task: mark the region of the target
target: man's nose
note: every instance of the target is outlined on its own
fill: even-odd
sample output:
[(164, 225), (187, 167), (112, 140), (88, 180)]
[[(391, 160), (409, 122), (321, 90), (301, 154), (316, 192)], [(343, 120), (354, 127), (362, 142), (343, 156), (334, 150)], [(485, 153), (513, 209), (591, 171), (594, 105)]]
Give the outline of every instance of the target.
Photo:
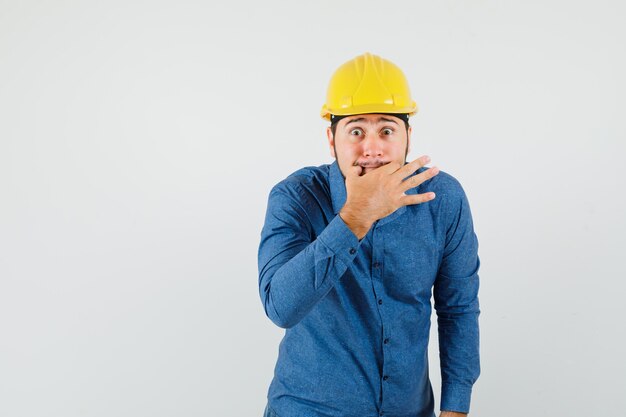
[(374, 135), (368, 135), (362, 143), (363, 149), (363, 156), (382, 156), (384, 149), (384, 145), (382, 140)]

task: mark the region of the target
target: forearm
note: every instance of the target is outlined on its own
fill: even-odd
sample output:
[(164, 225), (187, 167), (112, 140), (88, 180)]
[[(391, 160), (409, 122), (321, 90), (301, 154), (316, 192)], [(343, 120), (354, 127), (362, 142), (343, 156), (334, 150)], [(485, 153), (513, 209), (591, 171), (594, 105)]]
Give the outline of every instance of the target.
[[(448, 281), (450, 288), (455, 287), (459, 292), (454, 293), (450, 292), (447, 298), (462, 303), (457, 306), (445, 306), (440, 303), (437, 307), (437, 316), (440, 360), (442, 381), (441, 409), (459, 412), (469, 412), (472, 387), (480, 373), (479, 344), (479, 325), (478, 318), (480, 313), (478, 299), (475, 295), (477, 290), (477, 275), (461, 280), (464, 291), (460, 291), (461, 284), (454, 279)], [(438, 299), (443, 291), (443, 283), (438, 289)]]
[(449, 219), (443, 222), (446, 232), (445, 245), (438, 275), (435, 281), (433, 293), (438, 324), (439, 346), (442, 386), (440, 410), (469, 413), (473, 385), (480, 375), (479, 345), (479, 325), (478, 318), (480, 313), (478, 295), (480, 261), (478, 255), (478, 241), (473, 229), (473, 224), (467, 198), (460, 188), (450, 190), (450, 196), (444, 202), (444, 212)]
[(292, 251), (300, 250), (289, 258), (285, 259), (288, 255), (276, 253), (278, 251), (285, 251), (286, 242), (275, 241), (282, 236), (266, 236), (262, 241), (259, 252), (260, 266), (264, 265), (260, 270), (260, 292), (267, 316), (279, 327), (290, 328), (297, 324), (332, 288), (344, 274), (356, 256), (359, 245), (358, 239), (341, 218), (337, 215), (316, 239), (305, 246), (301, 245)]

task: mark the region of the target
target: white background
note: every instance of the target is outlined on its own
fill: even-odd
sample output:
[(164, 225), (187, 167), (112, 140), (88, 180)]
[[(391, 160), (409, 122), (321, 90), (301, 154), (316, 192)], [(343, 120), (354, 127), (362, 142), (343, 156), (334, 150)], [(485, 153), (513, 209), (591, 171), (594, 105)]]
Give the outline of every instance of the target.
[[(0, 1), (0, 417), (151, 416), (261, 416), (283, 331), (265, 317), (258, 291), (257, 250), (270, 187), (298, 168), (332, 162), (319, 113), (330, 76), (340, 64), (367, 51), (389, 58), (405, 71), (421, 111), (413, 118), (413, 146), (408, 161), (424, 154), (461, 182), (470, 200), (481, 255), (481, 375), (474, 387), (471, 416), (612, 416), (626, 411), (625, 315), (626, 235), (623, 159), (625, 154), (626, 64), (624, 49), (626, 8), (621, 1), (567, 1), (233, 2), (218, 6), (206, 1)], [(438, 407), (440, 383), (434, 315), (430, 355), (432, 381)]]

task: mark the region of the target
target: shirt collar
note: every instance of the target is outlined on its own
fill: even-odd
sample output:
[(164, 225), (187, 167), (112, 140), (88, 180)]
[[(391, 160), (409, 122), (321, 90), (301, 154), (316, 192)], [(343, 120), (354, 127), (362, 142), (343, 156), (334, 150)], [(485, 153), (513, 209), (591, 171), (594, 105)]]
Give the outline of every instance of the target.
[[(345, 179), (339, 167), (336, 159), (330, 166), (329, 177), (330, 188), (333, 210), (334, 214), (338, 214), (341, 209), (344, 205), (346, 201), (347, 195), (345, 184)], [(382, 225), (402, 215), (406, 210), (406, 206), (402, 206), (396, 210), (396, 211), (382, 219), (378, 220), (378, 224)], [(414, 187), (404, 192), (407, 194), (416, 194), (418, 188)], [(418, 174), (421, 170), (416, 171)]]
[(345, 184), (345, 180), (338, 165), (337, 159), (330, 165), (329, 179), (333, 210), (334, 214), (338, 214), (341, 209), (345, 203), (347, 195)]

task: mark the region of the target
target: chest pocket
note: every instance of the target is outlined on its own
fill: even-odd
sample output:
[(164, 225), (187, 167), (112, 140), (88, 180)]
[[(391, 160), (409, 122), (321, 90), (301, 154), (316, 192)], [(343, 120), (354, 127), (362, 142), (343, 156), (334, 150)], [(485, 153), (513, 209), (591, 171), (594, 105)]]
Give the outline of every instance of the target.
[(394, 298), (402, 301), (429, 300), (433, 284), (436, 278), (442, 251), (441, 244), (426, 224), (418, 224), (414, 227), (407, 227), (407, 222), (398, 222), (398, 224), (391, 223), (385, 226), (386, 230), (381, 235), (381, 241), (374, 244), (382, 244), (384, 261), (382, 273), (384, 285), (389, 295)]

